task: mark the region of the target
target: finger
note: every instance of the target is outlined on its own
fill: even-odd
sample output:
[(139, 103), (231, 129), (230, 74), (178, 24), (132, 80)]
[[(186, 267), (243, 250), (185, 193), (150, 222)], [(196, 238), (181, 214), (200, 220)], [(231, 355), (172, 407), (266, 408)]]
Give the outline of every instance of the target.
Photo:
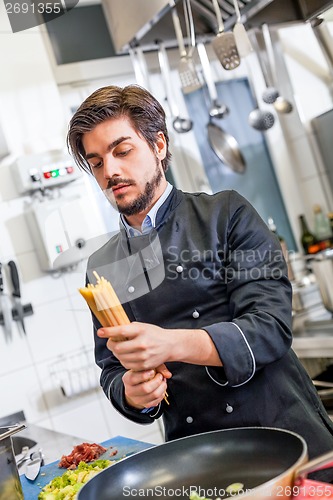
[(123, 378), (124, 382), (133, 386), (141, 384), (150, 380), (154, 378), (155, 374), (155, 370), (151, 370), (136, 372), (138, 371), (129, 370), (124, 374)]
[(145, 351), (139, 350), (134, 346), (132, 342), (114, 342), (110, 339), (108, 339), (106, 345), (107, 347), (126, 369), (131, 369), (139, 372), (142, 371), (150, 370), (155, 368), (155, 364), (152, 364), (148, 355)]
[[(151, 381), (141, 384), (135, 386), (127, 387), (125, 383), (125, 397), (128, 398), (136, 404), (144, 407), (148, 407), (155, 406), (160, 403), (163, 399), (165, 394), (166, 388), (166, 384), (165, 379), (162, 378), (161, 374), (157, 374), (153, 382)], [(155, 383), (157, 379), (157, 387)]]
[(164, 363), (155, 368), (156, 372), (158, 372), (162, 374), (164, 378), (166, 378), (168, 379), (172, 377), (172, 374), (168, 369)]
[(164, 396), (158, 398), (145, 403), (144, 406), (146, 408), (148, 408), (157, 407), (161, 402), (164, 398)]
[(132, 326), (130, 325), (118, 325), (120, 326), (106, 327), (101, 328), (97, 331), (97, 335), (102, 338), (106, 338), (111, 339), (115, 342), (123, 341), (127, 340), (133, 336), (134, 336), (135, 332), (133, 332), (131, 328), (130, 331), (127, 327)]
[[(126, 372), (123, 376), (123, 380), (125, 388), (126, 393), (131, 397), (139, 397), (147, 399), (148, 398), (157, 398), (165, 392), (166, 388), (166, 384), (165, 380), (161, 374), (159, 373), (140, 383), (133, 384), (133, 381), (137, 381), (139, 379), (135, 379), (135, 373)], [(147, 377), (149, 374), (147, 372)]]
[(162, 399), (165, 393), (167, 387), (166, 380), (160, 373), (156, 373), (154, 377), (150, 380), (142, 384), (142, 388), (148, 397), (148, 395), (155, 398), (160, 398)]

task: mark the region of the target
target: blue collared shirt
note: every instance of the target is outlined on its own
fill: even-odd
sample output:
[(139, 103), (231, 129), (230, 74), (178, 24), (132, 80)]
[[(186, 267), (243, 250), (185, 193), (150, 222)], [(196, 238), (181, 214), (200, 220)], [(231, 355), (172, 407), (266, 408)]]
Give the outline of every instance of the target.
[(156, 216), (159, 209), (165, 201), (171, 192), (174, 187), (168, 182), (165, 190), (161, 196), (147, 214), (141, 226), (141, 230), (134, 228), (128, 224), (122, 213), (120, 216), (120, 223), (125, 229), (129, 238), (149, 233), (156, 224)]
[[(168, 182), (165, 190), (161, 196), (147, 214), (141, 226), (141, 230), (134, 228), (128, 224), (124, 216), (120, 213), (120, 224), (122, 224), (126, 231), (129, 238), (149, 233), (156, 224), (156, 217), (158, 210), (162, 205), (165, 201), (171, 192), (174, 187)], [(140, 413), (149, 413), (155, 409), (155, 406), (150, 408), (144, 408)]]

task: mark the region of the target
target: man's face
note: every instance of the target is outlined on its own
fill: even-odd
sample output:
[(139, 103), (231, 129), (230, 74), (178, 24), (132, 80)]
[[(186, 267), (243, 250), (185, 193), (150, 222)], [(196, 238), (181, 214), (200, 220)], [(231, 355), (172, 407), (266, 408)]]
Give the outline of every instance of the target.
[(105, 192), (112, 205), (129, 218), (139, 215), (139, 222), (142, 220), (151, 207), (164, 191), (166, 183), (161, 161), (166, 156), (166, 145), (163, 133), (159, 132), (156, 144), (156, 150), (152, 151), (147, 143), (135, 130), (127, 117), (120, 117), (102, 122), (91, 131), (83, 135), (82, 142), (92, 172), (101, 188)]

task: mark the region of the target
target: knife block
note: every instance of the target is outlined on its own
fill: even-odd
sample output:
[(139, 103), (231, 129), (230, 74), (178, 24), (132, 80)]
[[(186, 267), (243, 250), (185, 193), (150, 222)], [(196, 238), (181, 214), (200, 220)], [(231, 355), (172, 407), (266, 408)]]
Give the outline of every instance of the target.
[[(23, 307), (24, 317), (32, 315), (34, 313), (33, 308), (31, 303), (23, 305)], [(14, 321), (15, 321), (19, 320), (19, 316), (16, 308), (13, 308), (12, 311), (12, 317)], [(0, 325), (3, 325), (4, 323), (3, 315), (0, 311)]]

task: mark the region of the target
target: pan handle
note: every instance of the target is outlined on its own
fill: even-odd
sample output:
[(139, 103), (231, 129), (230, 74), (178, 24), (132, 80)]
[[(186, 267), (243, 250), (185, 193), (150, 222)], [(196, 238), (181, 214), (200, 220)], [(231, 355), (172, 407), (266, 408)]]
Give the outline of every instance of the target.
[(26, 426), (25, 424), (21, 424), (16, 426), (8, 428), (8, 430), (2, 434), (0, 436), (0, 441), (26, 428)]
[(306, 477), (309, 473), (328, 468), (333, 467), (333, 452), (329, 452), (316, 458), (308, 462), (296, 470), (295, 480), (295, 484), (299, 484), (303, 482)]
[(313, 383), (316, 387), (329, 388), (333, 388), (333, 382), (330, 382), (318, 380), (313, 379), (312, 381)]

